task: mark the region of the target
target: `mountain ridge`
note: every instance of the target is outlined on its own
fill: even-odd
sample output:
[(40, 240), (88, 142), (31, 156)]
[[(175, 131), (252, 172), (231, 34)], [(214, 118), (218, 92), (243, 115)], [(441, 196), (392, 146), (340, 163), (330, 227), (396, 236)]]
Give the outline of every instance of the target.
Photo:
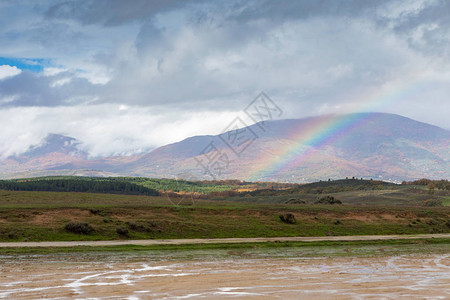
[[(78, 141), (70, 137), (55, 139), (67, 143), (68, 148), (56, 149), (62, 150), (45, 154), (39, 158), (48, 161), (40, 165), (35, 157), (33, 166), (17, 162), (16, 169), (22, 171), (5, 175), (8, 164), (5, 160), (0, 162), (0, 174), (3, 178), (36, 173), (40, 176), (45, 175), (81, 175), (86, 174), (104, 176), (134, 176), (174, 178), (181, 173), (188, 173), (199, 179), (215, 179), (198, 164), (208, 154), (213, 154), (211, 145), (229, 157), (227, 168), (218, 173), (209, 172), (221, 179), (230, 179), (297, 182), (309, 182), (331, 178), (360, 177), (397, 181), (417, 179), (424, 177), (439, 179), (450, 177), (450, 154), (449, 149), (450, 131), (436, 126), (398, 115), (382, 113), (356, 113), (341, 115), (328, 115), (298, 119), (272, 120), (254, 124), (241, 129), (253, 134), (252, 143), (241, 152), (228, 146), (224, 137), (229, 136), (235, 137), (235, 132), (231, 131), (217, 135), (204, 135), (188, 137), (178, 142), (159, 147), (149, 152), (129, 157), (123, 156), (108, 157), (100, 159), (88, 159), (87, 152), (69, 152), (71, 146), (77, 146)], [(306, 134), (322, 124), (339, 124), (344, 123), (344, 130), (328, 135), (324, 134), (323, 143), (311, 133), (311, 137)], [(347, 126), (346, 119), (358, 121)], [(279, 170), (272, 167), (281, 161)], [(53, 160), (52, 155), (60, 158)], [(47, 145), (47, 150), (54, 148)]]

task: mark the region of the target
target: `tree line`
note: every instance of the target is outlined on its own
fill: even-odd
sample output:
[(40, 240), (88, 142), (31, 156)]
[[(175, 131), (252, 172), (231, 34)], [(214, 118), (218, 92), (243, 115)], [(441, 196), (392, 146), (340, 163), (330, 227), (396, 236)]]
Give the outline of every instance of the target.
[(449, 181), (444, 179), (440, 180), (432, 180), (424, 178), (418, 180), (407, 182), (406, 181), (402, 182), (402, 184), (407, 185), (415, 185), (426, 186), (431, 190), (437, 189), (442, 190), (450, 190), (450, 183)]
[(65, 192), (75, 192), (98, 193), (124, 194), (133, 195), (140, 195), (157, 196), (161, 194), (158, 191), (144, 186), (124, 181), (106, 180), (89, 180), (67, 179), (43, 179), (41, 180), (26, 180), (20, 181), (0, 180), (0, 189), (18, 191), (42, 191)]

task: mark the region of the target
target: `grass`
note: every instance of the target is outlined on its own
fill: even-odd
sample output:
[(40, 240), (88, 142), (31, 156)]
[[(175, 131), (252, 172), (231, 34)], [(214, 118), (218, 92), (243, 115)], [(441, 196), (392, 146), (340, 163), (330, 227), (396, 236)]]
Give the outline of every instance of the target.
[[(136, 245), (102, 246), (50, 247), (14, 248), (0, 248), (0, 255), (26, 255), (37, 254), (41, 255), (61, 253), (119, 253), (123, 254), (137, 252), (145, 253), (150, 252), (164, 251), (165, 255), (173, 251), (188, 251), (190, 256), (196, 251), (217, 250), (250, 250), (254, 252), (262, 251), (267, 257), (271, 254), (284, 255), (283, 251), (287, 249), (295, 250), (294, 256), (320, 256), (326, 253), (340, 256), (351, 255), (363, 255), (365, 256), (390, 254), (394, 252), (415, 253), (438, 252), (447, 253), (450, 249), (450, 239), (444, 238), (436, 238), (434, 239), (400, 240), (358, 241), (345, 241), (341, 242), (331, 241), (305, 242), (277, 242), (221, 244), (196, 244), (174, 245), (156, 245), (142, 246)], [(228, 252), (227, 255), (239, 255), (239, 253)]]
[(150, 204), (169, 205), (170, 203), (168, 199), (164, 197), (144, 196), (117, 195), (113, 194), (99, 194), (87, 193), (65, 192), (39, 192), (17, 191), (10, 191), (0, 190), (0, 209), (13, 208), (46, 208), (50, 209), (55, 208), (73, 208), (102, 207), (121, 206), (125, 207), (130, 206), (145, 206)]
[[(345, 191), (330, 193), (322, 193), (322, 194), (302, 192), (295, 194), (281, 195), (259, 195), (252, 197), (239, 196), (227, 198), (229, 201), (253, 203), (257, 204), (270, 203), (284, 203), (292, 199), (301, 200), (311, 204), (317, 201), (319, 197), (323, 197), (328, 195), (332, 196), (348, 205), (367, 206), (423, 206), (425, 201), (430, 200), (437, 200), (442, 202), (444, 206), (450, 206), (450, 195), (448, 191), (437, 191), (432, 195), (430, 194), (420, 186), (402, 185), (393, 185), (383, 189), (372, 189)], [(223, 200), (223, 198), (214, 198), (217, 200)], [(279, 191), (278, 193), (283, 193), (283, 191)]]
[[(201, 238), (318, 236), (450, 233), (450, 197), (447, 192), (439, 191), (431, 195), (421, 187), (389, 185), (384, 188), (368, 190), (360, 189), (319, 195), (310, 193), (283, 194), (283, 190), (274, 193), (229, 197), (213, 197), (207, 200), (194, 200), (188, 196), (179, 203), (180, 198), (171, 199), (167, 197), (80, 193), (7, 191), (0, 190), (0, 242), (27, 241), (88, 241), (93, 240)], [(315, 256), (326, 255), (383, 255), (387, 253), (403, 253), (437, 251), (448, 253), (450, 249), (450, 239), (419, 239), (413, 240), (353, 241), (343, 242), (277, 242), (233, 244), (122, 246), (44, 248), (0, 248), (0, 255), (70, 253), (75, 252), (104, 253), (173, 253), (179, 251), (188, 258), (193, 252), (203, 255), (204, 251), (221, 251), (226, 256), (252, 255), (257, 252), (259, 256), (269, 255)], [(95, 230), (88, 234), (76, 234), (68, 232), (64, 227), (70, 222), (88, 223)], [(342, 201), (344, 205), (313, 205), (317, 198), (330, 195)], [(296, 224), (284, 224), (278, 215), (291, 212), (297, 220)], [(423, 207), (425, 200), (440, 200), (444, 207)], [(304, 200), (307, 204), (285, 204), (290, 199)], [(170, 184), (174, 181), (160, 181), (164, 184)], [(212, 184), (203, 188), (214, 188)], [(332, 183), (319, 183), (324, 186)]]
[[(201, 200), (190, 206), (185, 205), (173, 206), (166, 197), (155, 197), (76, 193), (0, 191), (0, 241), (62, 241), (95, 240), (139, 239), (196, 238), (261, 237), (296, 236), (359, 235), (445, 233), (449, 232), (450, 208), (444, 207), (418, 207), (392, 206), (388, 207), (352, 205), (291, 205), (271, 203), (253, 203)], [(95, 229), (92, 233), (85, 235), (67, 232), (64, 228), (68, 222), (80, 222), (87, 223)], [(297, 224), (285, 224), (279, 219), (279, 215), (288, 212), (294, 214), (297, 220)], [(121, 235), (116, 232), (119, 227), (128, 230), (128, 235)]]
[[(284, 203), (286, 197), (305, 197), (304, 194), (276, 196), (258, 196), (234, 197), (222, 199), (200, 200), (185, 199), (180, 205), (173, 205), (169, 198), (164, 197), (78, 193), (46, 192), (0, 191), (0, 241), (62, 241), (95, 240), (139, 239), (196, 238), (261, 237), (296, 236), (357, 235), (367, 235), (445, 233), (450, 232), (450, 207), (425, 207), (417, 206), (421, 197), (430, 197), (409, 187), (402, 187), (396, 190), (357, 191), (332, 194), (345, 205), (317, 205), (309, 203), (300, 205)], [(87, 223), (95, 229), (92, 233), (85, 235), (67, 232), (64, 228), (68, 222), (80, 222)], [(290, 212), (297, 218), (297, 224), (286, 224), (280, 221), (279, 214)], [(117, 234), (117, 228), (127, 229), (128, 234)], [(366, 193), (370, 193), (371, 201), (366, 200)]]
[(450, 196), (445, 196), (444, 198), (443, 196), (442, 203), (445, 207), (446, 206), (450, 206)]

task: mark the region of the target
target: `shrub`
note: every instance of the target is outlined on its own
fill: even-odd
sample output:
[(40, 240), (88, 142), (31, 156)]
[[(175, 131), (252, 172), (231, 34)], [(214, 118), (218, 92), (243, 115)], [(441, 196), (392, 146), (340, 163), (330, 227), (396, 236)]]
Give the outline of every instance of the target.
[(442, 206), (443, 206), (442, 201), (441, 201), (437, 199), (429, 199), (424, 201), (423, 202), (423, 206), (431, 207)]
[(426, 222), (426, 224), (431, 226), (435, 225), (439, 225), (437, 224), (439, 223), (434, 220), (430, 220)]
[(139, 224), (138, 224), (135, 222), (126, 222), (126, 223), (130, 229), (131, 230), (141, 232), (148, 232), (152, 230), (146, 226)]
[(294, 198), (292, 198), (288, 200), (284, 203), (289, 204), (305, 204), (307, 203), (303, 200)]
[(70, 222), (65, 225), (65, 230), (72, 233), (78, 234), (82, 234), (86, 235), (89, 234), (95, 230), (87, 223), (77, 222)]
[(100, 214), (101, 212), (101, 210), (99, 209), (90, 208), (89, 210), (91, 214), (96, 215)]
[(119, 228), (116, 229), (117, 234), (119, 234), (119, 235), (128, 237), (129, 233), (128, 229), (119, 227)]
[(295, 216), (293, 215), (294, 214), (289, 213), (285, 214), (279, 215), (280, 220), (285, 223), (290, 224), (295, 224), (296, 222)]
[(326, 196), (319, 199), (319, 200), (314, 203), (318, 204), (342, 204), (342, 202), (340, 200), (336, 199), (332, 196)]

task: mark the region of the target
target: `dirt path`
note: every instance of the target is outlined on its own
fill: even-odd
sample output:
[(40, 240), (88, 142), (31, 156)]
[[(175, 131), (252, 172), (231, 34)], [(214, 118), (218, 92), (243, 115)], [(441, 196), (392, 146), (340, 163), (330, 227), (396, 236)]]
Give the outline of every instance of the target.
[(131, 245), (139, 245), (143, 246), (154, 245), (173, 245), (198, 244), (250, 243), (271, 242), (281, 241), (282, 242), (307, 242), (330, 241), (367, 241), (390, 240), (420, 239), (441, 238), (450, 238), (450, 234), (420, 234), (416, 235), (376, 235), (354, 236), (337, 236), (315, 237), (298, 237), (246, 238), (232, 238), (210, 239), (175, 239), (153, 240), (124, 240), (102, 241), (67, 241), (45, 242), (4, 242), (0, 243), (0, 248), (29, 247), (63, 247), (86, 246), (108, 246)]

